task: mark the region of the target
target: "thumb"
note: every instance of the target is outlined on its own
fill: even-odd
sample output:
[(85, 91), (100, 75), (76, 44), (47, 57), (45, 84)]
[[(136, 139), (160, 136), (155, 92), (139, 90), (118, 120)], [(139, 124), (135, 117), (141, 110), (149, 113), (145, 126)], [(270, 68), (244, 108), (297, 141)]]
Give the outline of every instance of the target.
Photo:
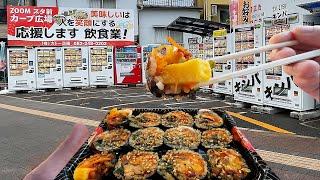
[(320, 26), (302, 26), (298, 27), (293, 30), (293, 34), (296, 40), (297, 40), (302, 43), (306, 45), (311, 46), (318, 48), (320, 48)]
[(24, 179), (25, 180), (50, 179), (54, 179), (69, 161), (72, 157), (79, 149), (82, 145), (88, 138), (89, 136), (89, 132), (86, 126), (81, 124), (75, 124), (71, 133), (48, 158), (44, 161), (37, 167), (28, 174)]

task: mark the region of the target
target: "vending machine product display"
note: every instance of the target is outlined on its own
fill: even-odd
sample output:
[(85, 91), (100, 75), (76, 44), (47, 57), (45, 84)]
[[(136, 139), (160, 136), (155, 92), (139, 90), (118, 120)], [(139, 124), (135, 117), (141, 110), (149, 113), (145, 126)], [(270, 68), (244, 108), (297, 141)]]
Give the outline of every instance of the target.
[(35, 49), (13, 48), (9, 48), (7, 49), (8, 73), (8, 89), (12, 91), (36, 90), (36, 76), (35, 69), (36, 71), (35, 64)]
[(142, 49), (142, 80), (143, 84), (146, 84), (146, 69), (149, 56), (149, 55), (153, 49), (154, 48), (159, 47), (157, 46), (161, 46), (157, 44), (149, 44), (151, 45), (143, 46)]
[(214, 48), (213, 41), (213, 37), (203, 37), (203, 48), (204, 54), (203, 59), (207, 60), (212, 59), (213, 59), (214, 55)]
[(61, 88), (63, 87), (62, 68), (62, 51), (60, 47), (58, 48), (37, 48), (35, 49), (36, 53), (36, 88), (39, 89), (54, 89)]
[(202, 39), (202, 37), (193, 37), (188, 39), (188, 48), (190, 52), (191, 52), (194, 58), (199, 58), (203, 59), (204, 57), (204, 49)]
[(115, 85), (130, 85), (141, 84), (142, 82), (142, 66), (141, 51), (141, 47), (133, 46), (129, 46), (125, 47), (115, 47), (114, 69), (114, 77)]
[[(251, 103), (253, 104), (262, 105), (263, 95), (262, 89), (264, 84), (262, 83), (263, 77), (263, 72), (258, 72), (258, 73), (241, 76), (233, 79), (234, 99), (238, 101)], [(252, 25), (242, 25), (235, 27), (235, 38), (234, 51), (237, 52), (255, 48), (253, 47), (259, 47), (262, 42), (262, 28), (256, 28)], [(249, 67), (257, 66), (262, 63), (262, 54), (257, 54), (255, 55), (251, 55), (241, 58), (235, 59), (235, 70), (237, 71), (245, 69)]]
[[(232, 43), (227, 43), (229, 42), (233, 42), (233, 34), (231, 33), (227, 33), (227, 30), (216, 30), (218, 31), (214, 31), (213, 36), (214, 53), (214, 57), (222, 56), (232, 52), (233, 48)], [(213, 70), (213, 76), (216, 77), (223, 75), (227, 73), (231, 73), (233, 71), (234, 67), (234, 60), (227, 60), (229, 61), (222, 62), (218, 62), (215, 64), (215, 68)], [(221, 82), (220, 82), (213, 85), (213, 92), (231, 95), (233, 94), (233, 79)]]
[(88, 48), (84, 47), (64, 47), (63, 50), (63, 59), (64, 63), (63, 68), (63, 80), (64, 87), (82, 87), (89, 86), (89, 82), (88, 63)]
[[(310, 96), (302, 90), (297, 86), (295, 84), (292, 77), (286, 74), (281, 66), (266, 70), (264, 72), (264, 86), (263, 90), (264, 94), (264, 100), (263, 98), (264, 105), (283, 108), (292, 110), (301, 111), (311, 110), (316, 108), (316, 101)], [(263, 19), (264, 25), (263, 29), (264, 39), (264, 45), (269, 44), (269, 40), (273, 35), (281, 32), (288, 31), (293, 28), (302, 25), (315, 25), (320, 24), (320, 20), (319, 16), (313, 15), (309, 12), (299, 7), (295, 4), (293, 0), (274, 0), (270, 3), (265, 2), (261, 0), (260, 3), (265, 14)], [(264, 53), (265, 61), (268, 62), (271, 60), (269, 59), (270, 52)]]
[(107, 46), (105, 47), (89, 47), (89, 82), (90, 86), (106, 86), (106, 85), (110, 86), (114, 84), (113, 71), (113, 47), (111, 46)]

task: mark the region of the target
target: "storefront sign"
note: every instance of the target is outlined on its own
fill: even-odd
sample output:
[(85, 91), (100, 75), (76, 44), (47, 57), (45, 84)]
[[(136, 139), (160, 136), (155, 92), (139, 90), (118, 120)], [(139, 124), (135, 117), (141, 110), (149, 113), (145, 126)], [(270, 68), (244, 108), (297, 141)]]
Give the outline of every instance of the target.
[(231, 0), (231, 2), (229, 8), (230, 18), (232, 26), (233, 26), (237, 25), (238, 19), (238, 2), (239, 4), (238, 0)]
[(253, 23), (252, 22), (252, 0), (239, 0), (238, 21), (238, 25), (249, 24)]
[(11, 46), (101, 46), (110, 45), (121, 46), (134, 44), (134, 15), (132, 10), (116, 9), (101, 9), (79, 8), (41, 7), (29, 6), (7, 6), (8, 28), (8, 45)]

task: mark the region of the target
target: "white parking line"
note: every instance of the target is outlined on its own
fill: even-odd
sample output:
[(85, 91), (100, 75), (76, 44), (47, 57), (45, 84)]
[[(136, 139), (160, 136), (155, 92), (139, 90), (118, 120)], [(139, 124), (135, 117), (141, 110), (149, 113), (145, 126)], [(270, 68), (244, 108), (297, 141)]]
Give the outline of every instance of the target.
[(320, 119), (318, 120), (316, 120), (308, 121), (300, 123), (300, 124), (309, 128), (315, 129), (319, 129), (320, 131), (320, 128), (309, 125), (308, 123), (317, 122), (319, 121), (320, 123)]
[(118, 104), (109, 106), (103, 107), (100, 109), (106, 110), (111, 108), (114, 107), (124, 106), (136, 104), (140, 104), (152, 102), (166, 101), (162, 99), (157, 99), (155, 100), (150, 100), (146, 101), (134, 102), (130, 103)]
[(316, 171), (320, 171), (320, 160), (316, 159), (309, 158), (298, 156), (286, 154), (275, 152), (263, 150), (257, 150), (257, 153), (266, 161), (275, 163), (284, 164), (290, 166), (298, 167), (301, 168), (308, 169)]
[(91, 110), (100, 111), (107, 111), (105, 110), (100, 109), (85, 107), (77, 106), (73, 105), (63, 104), (54, 103), (41, 101), (29, 99), (20, 98), (20, 97), (5, 96), (5, 97), (10, 98), (21, 100), (32, 102), (39, 103), (47, 104), (51, 105), (64, 106), (68, 107), (79, 108)]
[(169, 103), (164, 105), (167, 106), (171, 106), (175, 105), (188, 104), (202, 103), (213, 102), (217, 102), (221, 100), (209, 100), (207, 101), (195, 101), (187, 102), (173, 103)]
[(103, 96), (96, 96), (90, 97), (78, 98), (65, 100), (61, 101), (57, 101), (56, 103), (63, 103), (75, 101), (81, 100), (94, 99), (99, 99), (108, 100), (117, 99), (121, 101), (121, 99), (128, 98), (143, 97), (148, 97), (151, 95), (142, 94), (144, 95), (132, 96), (127, 96), (121, 97), (115, 96), (111, 98), (103, 98)]

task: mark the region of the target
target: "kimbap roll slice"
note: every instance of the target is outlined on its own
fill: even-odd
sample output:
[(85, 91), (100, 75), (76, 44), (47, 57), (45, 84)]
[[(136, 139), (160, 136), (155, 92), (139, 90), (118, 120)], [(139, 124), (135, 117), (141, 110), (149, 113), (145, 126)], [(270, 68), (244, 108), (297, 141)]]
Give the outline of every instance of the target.
[(162, 124), (163, 126), (171, 128), (171, 127), (186, 126), (193, 126), (193, 117), (189, 114), (185, 112), (181, 111), (173, 111), (168, 113), (164, 115), (163, 114), (162, 120)]
[(201, 141), (201, 132), (190, 127), (184, 126), (180, 126), (176, 128), (172, 128), (165, 131), (164, 139), (164, 143), (168, 146), (175, 149), (197, 149)]
[(122, 109), (118, 110), (117, 108), (113, 108), (115, 109), (110, 110), (110, 112), (106, 115), (105, 120), (109, 128), (114, 128), (119, 127), (119, 126), (124, 124), (128, 121), (128, 117), (132, 115), (132, 110), (130, 109)]
[(200, 154), (197, 153), (189, 150), (170, 150), (164, 155), (163, 155), (159, 162), (157, 173), (160, 175), (165, 179), (170, 180), (178, 179), (179, 180), (194, 180), (203, 179), (206, 177), (207, 173), (207, 164)]
[(208, 161), (210, 169), (209, 173), (210, 177), (216, 177), (219, 179), (231, 180), (233, 179), (238, 180), (246, 178), (249, 173), (250, 173), (250, 168), (249, 170), (248, 166), (243, 158), (240, 153), (232, 149), (220, 148), (216, 149), (212, 149), (208, 150), (207, 154), (209, 160)]
[(209, 110), (200, 110), (196, 116), (195, 119), (195, 123), (196, 127), (203, 129), (210, 129), (220, 127), (222, 126), (224, 122), (222, 118), (217, 114)]
[(117, 163), (113, 172), (116, 178), (121, 179), (146, 179), (150, 177), (156, 173), (158, 165), (159, 158), (157, 154), (157, 153), (142, 151), (138, 151), (134, 150), (134, 151), (128, 153), (120, 157)]
[(155, 127), (148, 127), (150, 128), (141, 129), (134, 132), (132, 134), (129, 139), (129, 145), (138, 150), (143, 150), (141, 151), (148, 150), (153, 150), (163, 144), (163, 141), (164, 131), (159, 128)]
[(227, 145), (232, 142), (233, 138), (231, 134), (228, 130), (221, 128), (215, 128), (217, 129), (213, 129), (205, 131), (202, 134), (201, 141), (202, 145), (206, 148), (213, 148), (218, 146), (223, 147)]
[(103, 176), (107, 176), (110, 172), (111, 173), (116, 161), (116, 160), (115, 156), (111, 153), (107, 153), (105, 154), (97, 154), (93, 155), (88, 158), (84, 159), (83, 161), (79, 163), (74, 172), (73, 177), (74, 180), (82, 180), (87, 179), (89, 180), (94, 179), (98, 179), (96, 180), (102, 179)]
[(139, 128), (152, 127), (160, 125), (161, 121), (161, 116), (159, 114), (151, 112), (144, 112), (146, 113), (142, 113), (134, 117), (130, 117), (129, 119), (130, 121), (129, 125), (132, 127)]
[(96, 150), (105, 152), (117, 150), (126, 145), (127, 145), (131, 133), (129, 130), (125, 129), (113, 129), (115, 130), (107, 131), (106, 131), (96, 136), (93, 142), (93, 144)]

